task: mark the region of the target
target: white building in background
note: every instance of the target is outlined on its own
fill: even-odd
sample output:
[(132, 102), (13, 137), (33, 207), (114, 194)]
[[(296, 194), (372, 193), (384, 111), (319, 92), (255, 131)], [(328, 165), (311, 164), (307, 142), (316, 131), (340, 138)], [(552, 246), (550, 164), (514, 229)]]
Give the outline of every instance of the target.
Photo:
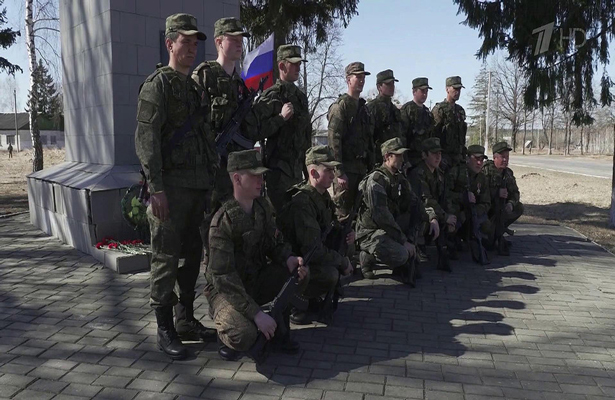
[[(6, 150), (10, 142), (15, 151), (19, 151), (32, 148), (32, 142), (29, 127), (29, 118), (28, 113), (17, 113), (17, 125), (14, 113), (0, 113), (0, 150)], [(65, 138), (64, 134), (63, 121), (60, 124), (59, 129), (55, 129), (52, 122), (39, 117), (39, 124), (42, 144), (44, 148), (54, 148), (63, 149), (65, 146)], [(16, 136), (16, 128), (18, 134)]]

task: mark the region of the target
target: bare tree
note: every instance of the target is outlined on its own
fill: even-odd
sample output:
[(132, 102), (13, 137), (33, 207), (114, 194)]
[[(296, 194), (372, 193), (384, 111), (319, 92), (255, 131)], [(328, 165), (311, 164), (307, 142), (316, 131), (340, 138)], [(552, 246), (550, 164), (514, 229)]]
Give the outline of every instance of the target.
[(338, 50), (342, 44), (342, 34), (340, 25), (333, 25), (329, 30), (326, 41), (321, 45), (314, 48), (309, 45), (310, 33), (306, 31), (301, 33), (302, 47), (307, 50), (306, 55), (309, 63), (303, 63), (302, 72), (298, 83), (307, 95), (313, 129), (321, 128), (324, 124), (323, 118), (327, 113), (329, 105), (342, 93), (346, 91), (344, 67)]
[(35, 89), (35, 71), (37, 67), (37, 57), (41, 58), (46, 64), (55, 68), (57, 73), (60, 56), (57, 50), (57, 39), (59, 35), (59, 28), (58, 5), (57, 0), (26, 0), (25, 7), (25, 20), (26, 42), (29, 64), (30, 83), (29, 94), (29, 118), (30, 130), (34, 152), (33, 163), (33, 172), (43, 169), (43, 152), (38, 123), (39, 109), (39, 102)]
[(524, 116), (524, 107), (523, 96), (525, 88), (525, 77), (521, 68), (509, 61), (496, 60), (494, 64), (494, 69), (496, 72), (496, 85), (500, 94), (499, 105), (499, 112), (502, 118), (507, 121), (511, 129), (511, 146), (515, 152), (516, 150), (517, 135)]

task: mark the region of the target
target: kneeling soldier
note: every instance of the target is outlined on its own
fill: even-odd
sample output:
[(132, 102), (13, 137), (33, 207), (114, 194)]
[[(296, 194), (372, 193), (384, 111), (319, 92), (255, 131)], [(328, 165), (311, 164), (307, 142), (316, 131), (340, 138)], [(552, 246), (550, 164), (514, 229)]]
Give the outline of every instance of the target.
[(487, 161), (483, 167), (483, 171), (487, 177), (490, 187), (492, 205), (489, 213), (489, 217), (493, 226), (489, 241), (491, 246), (498, 245), (498, 253), (501, 255), (509, 255), (508, 243), (503, 237), (503, 235), (511, 224), (517, 220), (523, 213), (524, 209), (523, 205), (520, 201), (520, 193), (513, 172), (508, 166), (510, 150), (512, 150), (506, 142), (498, 142), (493, 147), (493, 161)]
[[(340, 226), (335, 217), (335, 207), (328, 191), (335, 177), (334, 168), (342, 164), (336, 161), (331, 150), (326, 146), (317, 146), (307, 149), (305, 162), (308, 172), (308, 181), (294, 186), (286, 193), (293, 198), (284, 208), (279, 218), (279, 223), (286, 240), (292, 244), (294, 253), (304, 256), (316, 246), (310, 261), (310, 279), (303, 296), (309, 299), (319, 300), (324, 294), (326, 299), (332, 298), (326, 294), (333, 295), (341, 275), (351, 275), (353, 268), (346, 254), (340, 254), (334, 243), (325, 239), (336, 236), (334, 230), (339, 232)], [(306, 312), (292, 312), (291, 321), (295, 324), (311, 323)], [(354, 243), (354, 232), (350, 232), (345, 239), (346, 243)], [(332, 306), (329, 304), (319, 304), (320, 308)]]
[[(475, 204), (481, 234), (485, 236), (489, 234), (491, 227), (488, 217), (488, 212), (491, 205), (489, 185), (486, 177), (482, 170), (484, 160), (488, 157), (484, 155), (485, 150), (484, 147), (479, 145), (470, 145), (467, 150), (466, 162), (458, 165), (451, 169), (446, 176), (447, 181), (446, 185), (451, 192), (448, 198), (447, 206), (450, 213), (455, 214), (457, 218), (455, 230), (455, 238), (460, 239), (459, 232), (468, 233), (472, 231), (472, 227), (465, 222), (470, 221), (471, 204)], [(456, 258), (454, 254), (451, 258)], [(481, 240), (484, 238), (475, 238)]]
[[(435, 215), (431, 209), (428, 220), (419, 199), (412, 191), (409, 181), (400, 173), (404, 159), (403, 155), (408, 149), (403, 147), (402, 140), (397, 137), (384, 142), (381, 146), (381, 153), (384, 159), (383, 164), (370, 173), (360, 184), (360, 189), (363, 193), (363, 203), (360, 208), (357, 223), (357, 241), (361, 250), (360, 255), (360, 263), (363, 276), (368, 279), (377, 279), (373, 271), (377, 264), (384, 264), (392, 269), (395, 275), (402, 275), (406, 284), (414, 285), (413, 278), (404, 271), (409, 271), (409, 264), (415, 255), (416, 230), (424, 221), (435, 219)], [(436, 221), (434, 230), (438, 230)]]
[[(236, 360), (241, 352), (249, 350), (261, 332), (268, 340), (272, 339), (273, 350), (292, 354), (298, 352), (299, 344), (291, 340), (289, 334), (284, 337), (275, 336), (277, 326), (275, 320), (261, 310), (261, 306), (274, 299), (292, 272), (297, 268), (301, 284), (300, 293), (307, 283), (307, 271), (301, 258), (292, 256), (290, 245), (284, 243), (282, 235), (276, 228), (273, 207), (267, 199), (260, 196), (263, 183), (263, 174), (268, 170), (262, 166), (260, 153), (255, 149), (230, 153), (227, 168), (233, 186), (233, 198), (225, 203), (212, 218), (209, 234), (210, 255), (205, 274), (207, 281), (205, 291), (210, 307), (210, 314), (215, 323), (220, 343), (219, 354), (225, 360)], [(288, 329), (290, 309), (284, 317)]]

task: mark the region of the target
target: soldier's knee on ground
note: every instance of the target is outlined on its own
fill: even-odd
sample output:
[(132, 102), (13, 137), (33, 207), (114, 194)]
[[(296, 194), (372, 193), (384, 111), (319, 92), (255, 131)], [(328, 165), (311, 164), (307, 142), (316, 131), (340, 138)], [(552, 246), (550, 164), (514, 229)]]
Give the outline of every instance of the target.
[(230, 304), (223, 300), (213, 303), (220, 308), (214, 312), (214, 320), (219, 338), (225, 345), (234, 350), (239, 351), (245, 351), (249, 350), (256, 340), (258, 335), (258, 331), (255, 324), (233, 308)]
[(378, 262), (386, 265), (391, 268), (395, 268), (406, 264), (409, 257), (408, 252), (403, 245), (398, 244), (398, 246), (390, 246), (387, 248), (376, 248), (376, 250), (373, 254)]

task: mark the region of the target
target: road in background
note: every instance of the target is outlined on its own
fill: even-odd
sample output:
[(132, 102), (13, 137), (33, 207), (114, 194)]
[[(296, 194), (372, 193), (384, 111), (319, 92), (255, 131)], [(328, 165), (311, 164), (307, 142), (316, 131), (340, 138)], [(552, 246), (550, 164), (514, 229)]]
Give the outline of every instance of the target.
[(552, 156), (544, 155), (534, 156), (511, 153), (511, 157), (510, 166), (514, 169), (515, 166), (530, 167), (552, 171), (568, 173), (607, 179), (611, 179), (613, 164), (611, 160), (580, 157), (570, 157), (551, 155)]

